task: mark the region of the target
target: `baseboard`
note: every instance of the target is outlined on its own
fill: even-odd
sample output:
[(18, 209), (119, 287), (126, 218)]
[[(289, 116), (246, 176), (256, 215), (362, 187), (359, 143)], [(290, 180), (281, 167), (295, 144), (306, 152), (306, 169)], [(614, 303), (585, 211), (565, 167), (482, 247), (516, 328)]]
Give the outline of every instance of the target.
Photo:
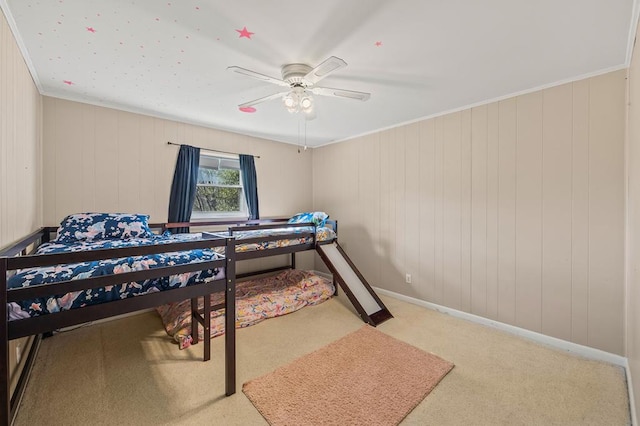
[(629, 402), (629, 407), (631, 418), (631, 425), (637, 425), (637, 418), (635, 402), (631, 373), (630, 370), (630, 366), (627, 359), (625, 359), (625, 369), (627, 386), (628, 390)]
[(601, 361), (616, 365), (625, 368), (629, 378), (628, 363), (625, 357), (597, 349), (559, 339), (521, 328), (457, 310), (393, 292), (385, 289), (374, 287), (375, 291), (381, 294), (417, 305), (475, 323), (493, 328), (521, 337), (531, 340), (544, 345), (590, 359)]
[(310, 271), (317, 275), (330, 279), (333, 279), (333, 275), (330, 273), (328, 273), (316, 270), (312, 270)]
[(81, 328), (99, 324), (119, 320), (125, 318), (139, 315), (150, 312), (154, 312), (156, 310), (153, 308), (144, 309), (130, 312), (110, 317), (108, 317), (72, 326), (66, 327), (56, 330), (56, 332), (67, 332), (75, 330)]
[(10, 424), (13, 425), (15, 421), (18, 411), (26, 390), (27, 385), (29, 381), (41, 343), (42, 335), (36, 335), (28, 351), (26, 361), (20, 373), (17, 385), (10, 399)]

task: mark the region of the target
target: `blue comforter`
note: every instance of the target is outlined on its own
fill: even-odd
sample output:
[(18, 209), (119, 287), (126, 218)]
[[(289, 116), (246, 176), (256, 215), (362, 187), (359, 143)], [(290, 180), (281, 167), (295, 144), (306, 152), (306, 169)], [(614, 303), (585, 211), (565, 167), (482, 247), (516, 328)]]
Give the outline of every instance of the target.
[[(9, 288), (18, 288), (41, 284), (53, 283), (62, 281), (150, 269), (158, 267), (209, 261), (222, 258), (211, 249), (195, 249), (186, 251), (95, 261), (18, 270), (16, 274), (9, 279), (7, 284)], [(160, 278), (122, 284), (23, 301), (15, 303), (11, 302), (9, 308), (9, 320), (52, 313), (139, 295), (200, 283), (216, 277), (223, 272), (217, 268)], [(183, 235), (160, 236), (145, 238), (99, 240), (90, 242), (80, 241), (73, 243), (45, 243), (38, 248), (37, 253), (42, 254), (81, 251), (121, 247), (162, 244), (181, 241), (186, 241), (200, 238), (200, 234), (181, 234)]]

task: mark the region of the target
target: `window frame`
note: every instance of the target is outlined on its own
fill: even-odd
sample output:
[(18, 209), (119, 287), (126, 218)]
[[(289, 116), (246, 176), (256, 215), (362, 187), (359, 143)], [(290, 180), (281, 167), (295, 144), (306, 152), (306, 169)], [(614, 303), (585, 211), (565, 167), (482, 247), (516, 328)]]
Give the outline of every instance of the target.
[[(201, 153), (200, 156), (199, 174), (203, 158), (209, 159), (226, 160), (233, 160), (238, 162), (239, 180), (239, 185), (226, 185), (204, 184), (197, 183), (195, 188), (204, 187), (237, 188), (240, 188), (240, 211), (217, 212), (211, 211), (204, 212), (193, 209), (192, 210), (190, 221), (194, 222), (221, 219), (237, 219), (244, 220), (248, 219), (249, 215), (245, 192), (244, 183), (242, 178), (242, 174), (239, 168), (239, 156), (219, 153)], [(195, 196), (194, 198), (194, 208), (195, 206)]]

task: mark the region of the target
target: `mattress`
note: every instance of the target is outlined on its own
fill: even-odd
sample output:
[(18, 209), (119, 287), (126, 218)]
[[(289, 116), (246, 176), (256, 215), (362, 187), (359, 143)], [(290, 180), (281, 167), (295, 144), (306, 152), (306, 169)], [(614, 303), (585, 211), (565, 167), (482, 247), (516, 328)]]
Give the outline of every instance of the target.
[[(332, 241), (336, 238), (336, 234), (331, 228), (325, 227), (285, 227), (283, 228), (277, 228), (241, 231), (234, 231), (233, 235), (238, 242), (236, 246), (236, 252), (243, 252), (261, 250), (265, 250), (296, 245), (306, 244), (313, 241), (313, 237), (301, 235), (299, 238), (288, 238), (263, 242), (243, 243), (240, 241), (247, 239), (271, 236), (284, 235), (297, 233), (301, 234), (316, 231), (316, 242)], [(226, 232), (215, 232), (210, 234), (222, 237), (226, 237), (230, 235)]]
[[(237, 283), (236, 288), (236, 328), (247, 327), (258, 323), (267, 319), (287, 314), (299, 310), (306, 306), (316, 305), (325, 301), (333, 295), (335, 290), (331, 280), (317, 275), (311, 272), (298, 270), (288, 270), (274, 276)], [(178, 342), (180, 350), (190, 346), (192, 342), (191, 313), (191, 305), (189, 300), (160, 306), (156, 309), (162, 320), (167, 333)], [(210, 334), (211, 338), (224, 334), (225, 309), (219, 309), (211, 312), (211, 327)], [(210, 299), (211, 307), (224, 302), (224, 292), (211, 294)], [(202, 327), (198, 327), (200, 341), (204, 338), (204, 331)], [(199, 298), (199, 310), (203, 310), (203, 300)]]
[[(137, 296), (169, 289), (188, 286), (220, 278), (224, 272), (222, 268), (216, 268), (159, 278), (108, 286), (46, 297), (9, 303), (9, 320), (31, 317)], [(70, 280), (151, 269), (159, 267), (210, 261), (222, 258), (221, 255), (210, 249), (191, 250), (78, 263), (58, 265), (18, 270), (7, 282), (8, 288), (21, 288), (34, 285), (47, 284)], [(66, 243), (55, 242), (42, 244), (37, 250), (37, 254), (61, 253), (112, 248), (163, 244), (200, 239), (201, 234), (183, 234), (179, 235), (154, 236), (150, 238), (112, 239)]]

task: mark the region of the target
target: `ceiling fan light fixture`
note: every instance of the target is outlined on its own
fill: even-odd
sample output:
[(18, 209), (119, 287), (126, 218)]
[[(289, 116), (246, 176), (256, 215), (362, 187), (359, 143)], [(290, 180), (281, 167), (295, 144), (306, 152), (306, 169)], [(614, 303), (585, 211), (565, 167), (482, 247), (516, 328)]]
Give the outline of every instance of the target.
[(313, 105), (313, 99), (312, 95), (301, 87), (294, 87), (293, 90), (282, 97), (283, 103), (287, 110), (291, 113), (305, 112), (308, 113), (312, 111)]
[(236, 66), (226, 68), (230, 71), (273, 84), (289, 88), (288, 92), (279, 92), (238, 106), (242, 108), (249, 107), (270, 100), (280, 98), (288, 112), (294, 114), (304, 112), (308, 121), (315, 118), (314, 108), (315, 104), (315, 99), (313, 95), (320, 95), (364, 101), (369, 99), (370, 93), (361, 92), (343, 89), (335, 89), (316, 86), (317, 83), (335, 71), (348, 65), (345, 61), (332, 55), (319, 65), (313, 68), (305, 64), (298, 63), (284, 64), (281, 69), (282, 79), (275, 78)]

